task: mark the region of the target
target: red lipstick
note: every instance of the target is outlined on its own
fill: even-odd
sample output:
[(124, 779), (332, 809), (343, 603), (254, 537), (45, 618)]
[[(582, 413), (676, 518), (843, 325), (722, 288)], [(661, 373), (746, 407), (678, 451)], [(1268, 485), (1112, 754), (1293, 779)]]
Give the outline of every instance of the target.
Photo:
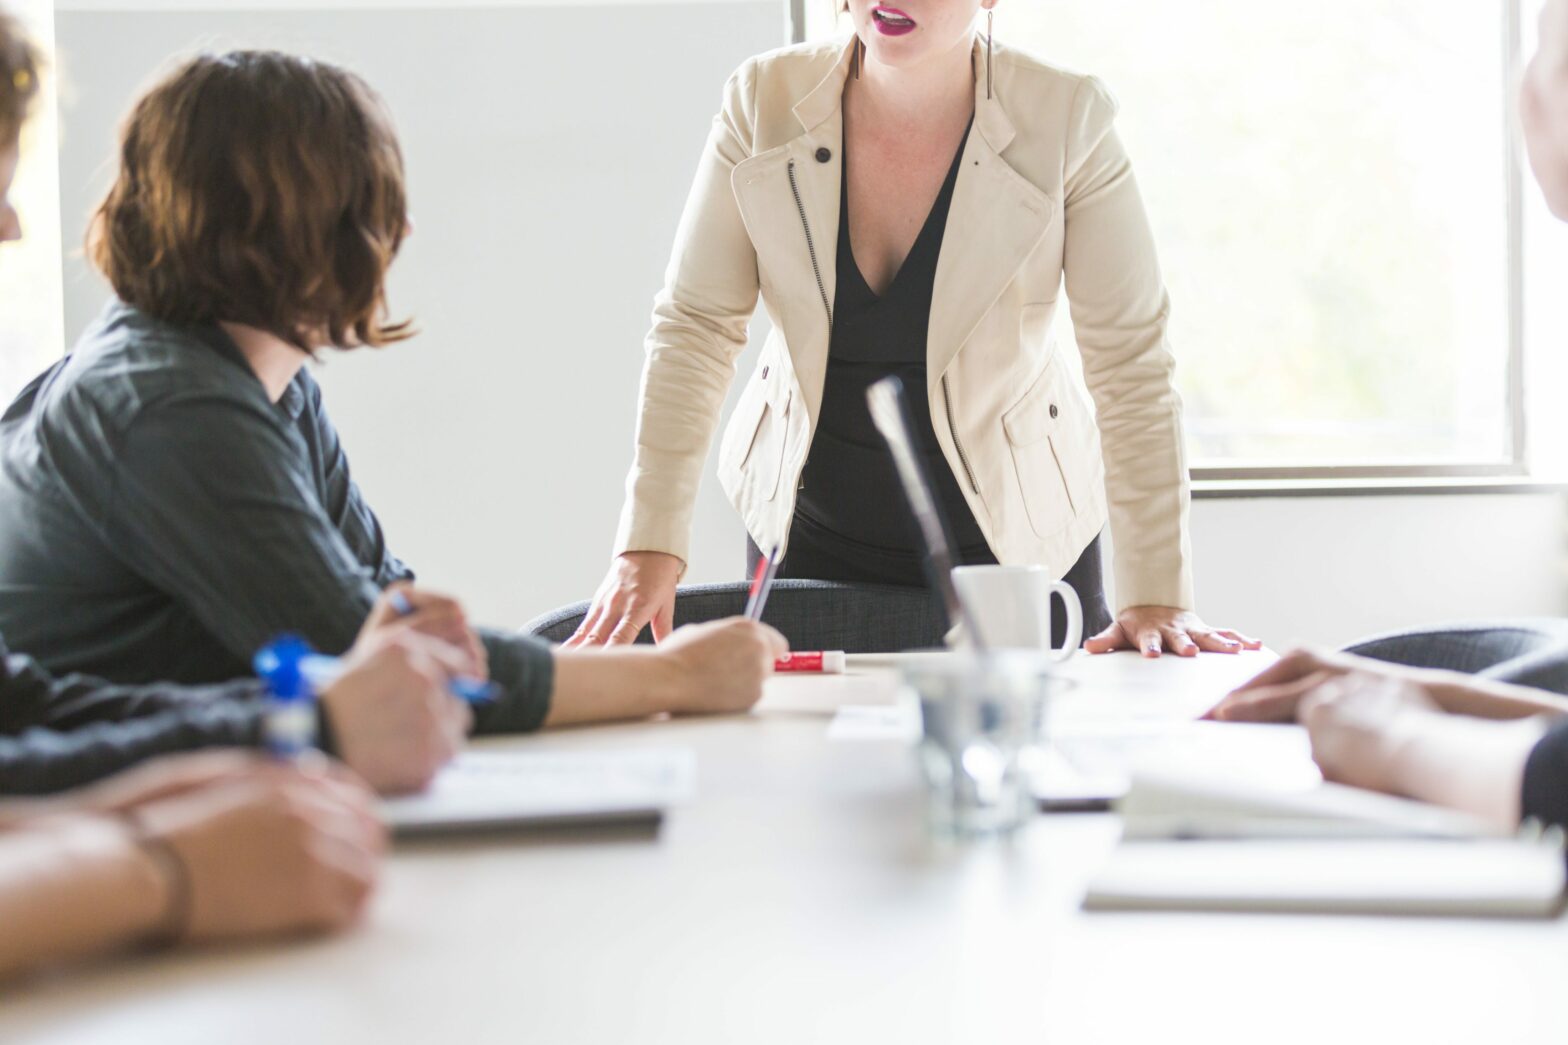
[(891, 36), (902, 36), (914, 31), (917, 26), (915, 21), (903, 11), (887, 5), (879, 5), (871, 10), (873, 22), (880, 34)]

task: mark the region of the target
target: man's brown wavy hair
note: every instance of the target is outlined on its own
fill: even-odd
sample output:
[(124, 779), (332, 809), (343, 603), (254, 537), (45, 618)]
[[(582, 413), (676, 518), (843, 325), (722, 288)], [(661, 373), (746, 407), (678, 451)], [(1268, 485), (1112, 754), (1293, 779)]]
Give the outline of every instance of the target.
[(380, 346), (412, 335), (409, 322), (388, 323), (384, 279), (408, 229), (403, 161), (389, 115), (379, 97), (359, 76), (327, 63), (275, 52), (245, 51), (191, 58), (139, 99), (122, 128), (118, 177), (90, 224), (87, 253), (123, 301), (157, 318), (183, 325), (226, 321), (263, 329), (309, 352), (325, 342), (339, 347)]
[(28, 108), (39, 87), (39, 56), (16, 21), (0, 8), (0, 149), (6, 149), (16, 144), (27, 116)]

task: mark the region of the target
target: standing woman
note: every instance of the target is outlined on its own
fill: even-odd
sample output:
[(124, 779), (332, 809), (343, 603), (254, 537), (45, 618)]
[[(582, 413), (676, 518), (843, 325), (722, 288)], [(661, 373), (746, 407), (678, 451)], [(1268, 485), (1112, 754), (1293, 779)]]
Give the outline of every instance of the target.
[[(925, 583), (918, 534), (906, 518), (894, 470), (867, 414), (865, 388), (888, 373), (902, 377), (962, 562), (1043, 565), (1078, 590), (1095, 651), (1235, 652), (1253, 642), (1204, 625), (1194, 614), (1188, 530), (1189, 485), (1167, 328), (1169, 305), (1131, 165), (1112, 126), (1116, 103), (1096, 80), (1060, 70), (993, 42), (994, 0), (847, 0), (856, 34), (851, 41), (793, 47), (751, 59), (731, 77), (683, 218), (647, 345), (636, 450), (612, 568), (571, 644), (629, 643), (650, 621), (659, 640), (671, 630), (677, 582), (684, 570), (700, 474), (759, 292), (774, 326), (723, 439), (718, 475), (757, 549), (783, 548), (780, 576), (909, 586)], [(1055, 352), (1051, 331), (1064, 280), (1093, 404)], [(1099, 535), (1109, 520), (1114, 539), (1117, 615), (1108, 613), (1100, 572)]]

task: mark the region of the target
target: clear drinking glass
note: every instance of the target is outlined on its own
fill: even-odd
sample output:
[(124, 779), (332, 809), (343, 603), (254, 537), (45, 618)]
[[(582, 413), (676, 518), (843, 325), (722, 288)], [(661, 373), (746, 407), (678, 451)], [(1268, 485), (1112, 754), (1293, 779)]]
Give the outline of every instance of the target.
[(1045, 742), (1045, 725), (1049, 699), (1072, 684), (1056, 673), (1049, 656), (1031, 651), (996, 651), (981, 655), (957, 654), (914, 659), (902, 669), (906, 698), (918, 703), (922, 725), (919, 757), (928, 786), (929, 818), (933, 833), (944, 836), (971, 837), (1009, 833), (1028, 821), (1036, 811), (1030, 768)]

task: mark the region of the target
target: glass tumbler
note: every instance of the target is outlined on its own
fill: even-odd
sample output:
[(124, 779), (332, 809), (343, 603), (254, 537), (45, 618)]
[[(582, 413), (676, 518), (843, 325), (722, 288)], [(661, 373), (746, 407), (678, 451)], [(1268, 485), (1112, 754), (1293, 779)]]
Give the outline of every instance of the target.
[(1047, 655), (1028, 651), (994, 651), (983, 654), (961, 653), (913, 659), (902, 670), (905, 699), (918, 702), (921, 724), (919, 758), (927, 785), (929, 822), (936, 836), (975, 837), (1010, 833), (1030, 819), (1036, 810), (1031, 770), (1043, 748), (1049, 699), (1071, 685)]

